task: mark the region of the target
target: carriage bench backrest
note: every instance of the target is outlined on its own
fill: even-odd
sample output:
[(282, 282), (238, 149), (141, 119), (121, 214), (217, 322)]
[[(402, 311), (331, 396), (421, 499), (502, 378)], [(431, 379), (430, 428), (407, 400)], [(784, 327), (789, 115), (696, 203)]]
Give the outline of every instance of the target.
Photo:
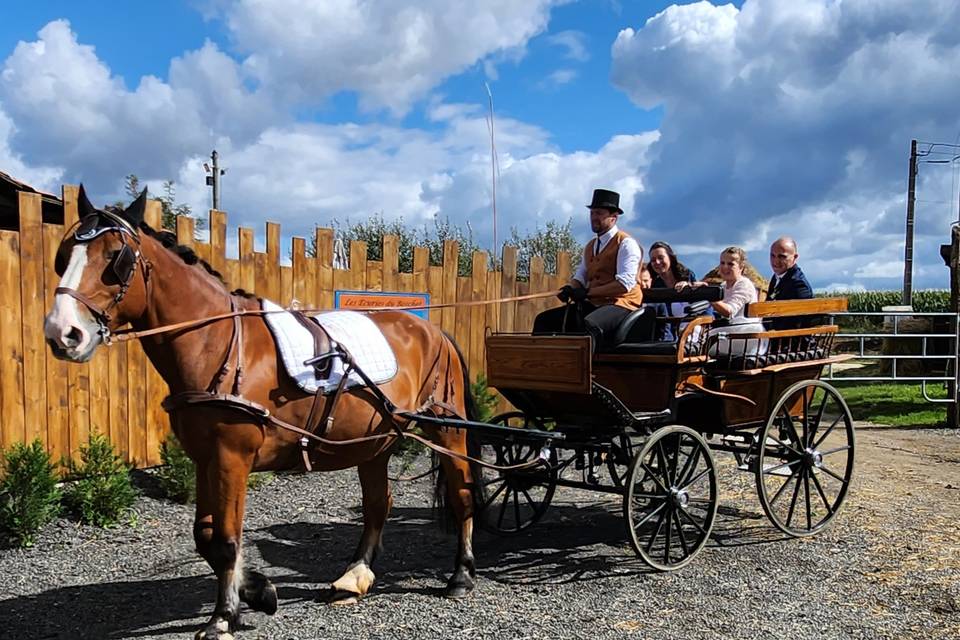
[(745, 316), (762, 318), (773, 317), (783, 317), (817, 315), (822, 315), (832, 313), (843, 312), (847, 310), (848, 302), (846, 298), (835, 297), (833, 298), (816, 298), (800, 300), (790, 300), (750, 303), (745, 312)]

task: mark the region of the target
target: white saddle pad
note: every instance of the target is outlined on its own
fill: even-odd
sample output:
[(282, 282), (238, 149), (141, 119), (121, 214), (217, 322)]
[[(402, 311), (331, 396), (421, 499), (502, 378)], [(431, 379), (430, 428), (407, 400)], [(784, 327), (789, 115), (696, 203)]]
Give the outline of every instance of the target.
[[(345, 348), (353, 357), (356, 363), (373, 382), (379, 384), (390, 380), (397, 374), (397, 363), (394, 353), (377, 325), (365, 314), (349, 311), (332, 311), (313, 317), (327, 332), (331, 339)], [(314, 357), (314, 341), (310, 332), (289, 313), (271, 301), (264, 299), (262, 305), (264, 310), (283, 312), (265, 314), (266, 321), (274, 336), (281, 358), (289, 374), (305, 392), (315, 393), (320, 387), (324, 393), (332, 391), (339, 384), (344, 372), (344, 363), (340, 357), (334, 357), (328, 378), (320, 381), (316, 379), (313, 366), (305, 366), (303, 362)], [(365, 384), (356, 372), (351, 372), (346, 383), (347, 388)]]

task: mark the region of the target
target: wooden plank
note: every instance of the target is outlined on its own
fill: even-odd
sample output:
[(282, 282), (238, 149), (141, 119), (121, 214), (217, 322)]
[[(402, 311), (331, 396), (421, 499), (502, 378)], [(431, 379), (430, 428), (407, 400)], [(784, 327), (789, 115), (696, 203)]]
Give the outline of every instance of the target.
[(279, 302), (281, 297), (280, 268), (280, 224), (273, 222), (266, 222), (266, 234), (267, 238), (266, 251), (267, 258), (265, 274), (266, 280), (266, 289), (265, 297)]
[(560, 286), (567, 283), (572, 277), (571, 257), (568, 252), (558, 252), (557, 257), (557, 269), (556, 274), (559, 278)]
[[(430, 295), (430, 301), (432, 305), (441, 304), (443, 300), (443, 270), (442, 266), (430, 266), (428, 272), (428, 283), (427, 290)], [(428, 312), (431, 323), (438, 327), (441, 327), (442, 313), (442, 309), (432, 309)]]
[[(502, 298), (509, 298), (517, 295), (516, 285), (517, 265), (517, 246), (504, 245), (502, 255), (502, 274), (499, 291)], [(515, 330), (515, 321), (517, 313), (517, 302), (509, 302), (500, 304), (500, 330), (504, 332), (511, 332)]]
[(168, 386), (152, 364), (148, 361), (146, 365), (146, 374), (145, 378), (146, 386), (145, 392), (146, 404), (146, 425), (144, 459), (144, 466), (152, 466), (160, 464), (160, 448), (161, 444), (170, 432), (170, 426), (168, 414), (164, 411), (161, 405), (163, 400), (169, 393)]
[(332, 229), (318, 227), (315, 231), (315, 241), (317, 249), (317, 257), (318, 261), (316, 286), (318, 291), (318, 302), (320, 307), (324, 309), (333, 309), (333, 256), (334, 234)]
[(189, 247), (193, 247), (195, 243), (195, 222), (193, 218), (189, 216), (177, 216), (176, 221), (176, 235), (178, 244)]
[(158, 230), (162, 228), (162, 204), (157, 200), (149, 199), (146, 204), (144, 215), (144, 221), (151, 227)]
[(397, 291), (406, 293), (414, 291), (414, 277), (412, 273), (398, 273), (399, 281), (396, 290)]
[(240, 279), (240, 260), (228, 258), (225, 262), (225, 271), (222, 275), (225, 285), (228, 291), (232, 291), (238, 288), (237, 284)]
[[(500, 323), (501, 304), (496, 302), (492, 302), (485, 307), (486, 313), (486, 326), (493, 332), (498, 332)], [(497, 296), (501, 288), (502, 273), (498, 271), (489, 271), (487, 274), (487, 299), (492, 300)]]
[(44, 282), (41, 201), (39, 194), (19, 192), (20, 229), (20, 281), (19, 286), (21, 295), (25, 402), (24, 407), (25, 442), (38, 438), (46, 443), (46, 347), (43, 334), (44, 304), (43, 296)]
[(242, 289), (248, 293), (254, 293), (256, 289), (256, 279), (254, 249), (254, 233), (253, 229), (240, 227), (238, 230), (238, 258), (240, 265), (239, 279), (236, 287)]
[(398, 291), (399, 283), (399, 238), (394, 235), (383, 235), (383, 274), (382, 281), (383, 291)]
[[(87, 368), (87, 380), (89, 403), (89, 421), (90, 429), (95, 429), (100, 433), (107, 435), (111, 434), (110, 415), (110, 405), (117, 402), (109, 383), (109, 351), (115, 350), (117, 347), (99, 348), (94, 356), (85, 367)], [(71, 447), (73, 456), (78, 453), (77, 443), (71, 436)], [(70, 364), (67, 369), (80, 369), (84, 368)], [(71, 412), (71, 423), (74, 415)]]
[(211, 209), (209, 216), (210, 242), (210, 255), (208, 261), (214, 270), (222, 274), (225, 272), (226, 248), (226, 233), (227, 221), (225, 212)]
[(367, 246), (366, 242), (358, 241), (351, 241), (350, 246), (350, 264), (352, 275), (352, 282), (351, 287), (355, 290), (366, 290), (367, 286)]
[[(484, 305), (469, 307), (471, 318), (470, 322), (471, 328), (470, 369), (475, 378), (484, 368), (484, 339), (486, 332), (486, 319), (487, 311)], [(482, 301), (487, 299), (487, 284), (488, 262), (487, 252), (477, 252), (473, 253), (471, 284), (472, 288), (471, 295), (473, 301)]]
[(306, 262), (307, 269), (306, 272), (307, 276), (305, 282), (305, 295), (306, 301), (305, 308), (316, 309), (320, 307), (319, 303), (317, 286), (318, 274), (318, 260), (315, 258), (308, 258)]
[(306, 308), (306, 294), (308, 270), (307, 261), (305, 253), (305, 238), (294, 237), (291, 244), (292, 250), (292, 290), (291, 294), (292, 298), (291, 303), (294, 299), (298, 308)]
[(148, 364), (142, 348), (138, 342), (132, 342), (127, 344), (127, 398), (128, 442), (129, 461), (137, 467), (143, 467), (146, 459), (147, 407), (146, 382), (146, 371)]
[[(531, 256), (530, 263), (530, 277), (529, 288), (531, 294), (541, 292), (546, 290), (545, 282), (544, 263), (542, 256)], [(542, 305), (540, 300), (533, 300), (525, 303), (529, 310), (529, 325), (519, 327), (519, 331), (526, 332), (531, 331), (534, 317), (542, 310)]]
[(78, 220), (78, 210), (77, 203), (79, 187), (75, 185), (63, 185), (61, 191), (63, 204), (64, 220), (64, 232), (72, 227)]
[[(471, 307), (455, 307), (455, 328), (452, 333), (463, 354), (469, 367), (473, 361), (471, 350), (473, 343), (471, 339)], [(457, 290), (455, 299), (459, 302), (472, 301), (472, 282), (470, 277), (457, 276)]]
[[(457, 302), (458, 284), (459, 247), (457, 242), (453, 240), (445, 240), (443, 247), (443, 303), (447, 304)], [(444, 308), (441, 313), (441, 325), (443, 330), (452, 335), (455, 329), (456, 313), (455, 308)]]
[(369, 291), (382, 291), (382, 261), (376, 261), (368, 260), (366, 270), (367, 283), (366, 290)]
[(22, 323), (20, 292), (20, 249), (19, 235), (17, 231), (0, 230), (0, 445), (7, 448), (14, 443), (24, 441), (24, 399), (22, 345)]
[(109, 405), (110, 426), (109, 435), (117, 450), (128, 463), (131, 459), (129, 442), (130, 436), (130, 427), (128, 419), (128, 360), (127, 355), (128, 343), (112, 345), (108, 351), (108, 382), (111, 394), (111, 401)]
[(745, 314), (751, 317), (778, 317), (822, 314), (847, 311), (847, 298), (818, 298), (799, 300), (791, 300), (764, 302), (760, 302), (749, 304)]
[[(68, 378), (67, 363), (55, 358), (49, 349), (45, 349), (46, 392), (47, 396), (46, 414), (47, 428), (46, 440), (48, 445), (47, 449), (53, 459), (57, 460), (70, 453), (69, 410), (67, 382)], [(44, 309), (52, 309), (56, 289), (60, 280), (53, 268), (54, 260), (64, 229), (59, 225), (43, 224), (43, 262), (45, 278), (45, 286), (43, 290)]]
[[(532, 305), (530, 301), (517, 302), (517, 312), (514, 324), (513, 331), (520, 333), (529, 333), (532, 329), (533, 320)], [(522, 296), (527, 295), (530, 291), (530, 286), (529, 282), (516, 282), (516, 296)]]
[(268, 257), (266, 253), (254, 252), (254, 265), (255, 291), (258, 296), (270, 299), (276, 301), (267, 294), (269, 276), (268, 275)]
[(414, 279), (413, 291), (422, 293), (428, 291), (429, 249), (424, 247), (415, 247), (414, 251), (413, 270), (412, 274)]
[(292, 267), (288, 266), (280, 266), (280, 303), (285, 307), (289, 307), (293, 298), (293, 288)]

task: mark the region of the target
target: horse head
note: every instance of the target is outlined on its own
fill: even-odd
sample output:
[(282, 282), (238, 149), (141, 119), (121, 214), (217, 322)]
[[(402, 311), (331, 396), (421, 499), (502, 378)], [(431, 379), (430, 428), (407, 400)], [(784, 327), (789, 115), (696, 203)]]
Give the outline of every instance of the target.
[(78, 198), (79, 221), (66, 232), (56, 253), (55, 270), (60, 279), (51, 309), (45, 318), (44, 334), (54, 356), (60, 359), (78, 362), (89, 361), (97, 347), (117, 328), (143, 315), (146, 305), (146, 286), (149, 265), (141, 254), (140, 226), (143, 221), (147, 197), (147, 189), (126, 209), (97, 209), (90, 203), (81, 185)]

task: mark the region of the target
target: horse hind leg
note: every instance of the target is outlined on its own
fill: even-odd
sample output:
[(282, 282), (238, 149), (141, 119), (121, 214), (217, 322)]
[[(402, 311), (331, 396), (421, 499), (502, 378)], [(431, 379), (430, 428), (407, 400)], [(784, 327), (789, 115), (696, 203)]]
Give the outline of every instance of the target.
[[(476, 566), (472, 546), (474, 501), (471, 472), (469, 462), (442, 454), (440, 461), (446, 486), (446, 497), (455, 517), (458, 530), (458, 549), (453, 573), (448, 581), (444, 594), (447, 598), (458, 599), (466, 596), (475, 588)], [(462, 432), (454, 434), (443, 430), (439, 437), (440, 445), (461, 454), (466, 452), (465, 439)]]
[(389, 452), (358, 466), (358, 473), (362, 489), (363, 529), (360, 541), (350, 563), (343, 575), (332, 584), (332, 591), (328, 599), (331, 604), (352, 604), (368, 593), (376, 578), (371, 567), (382, 546), (382, 535), (386, 520), (392, 505), (392, 497), (387, 475), (387, 465), (389, 458)]

